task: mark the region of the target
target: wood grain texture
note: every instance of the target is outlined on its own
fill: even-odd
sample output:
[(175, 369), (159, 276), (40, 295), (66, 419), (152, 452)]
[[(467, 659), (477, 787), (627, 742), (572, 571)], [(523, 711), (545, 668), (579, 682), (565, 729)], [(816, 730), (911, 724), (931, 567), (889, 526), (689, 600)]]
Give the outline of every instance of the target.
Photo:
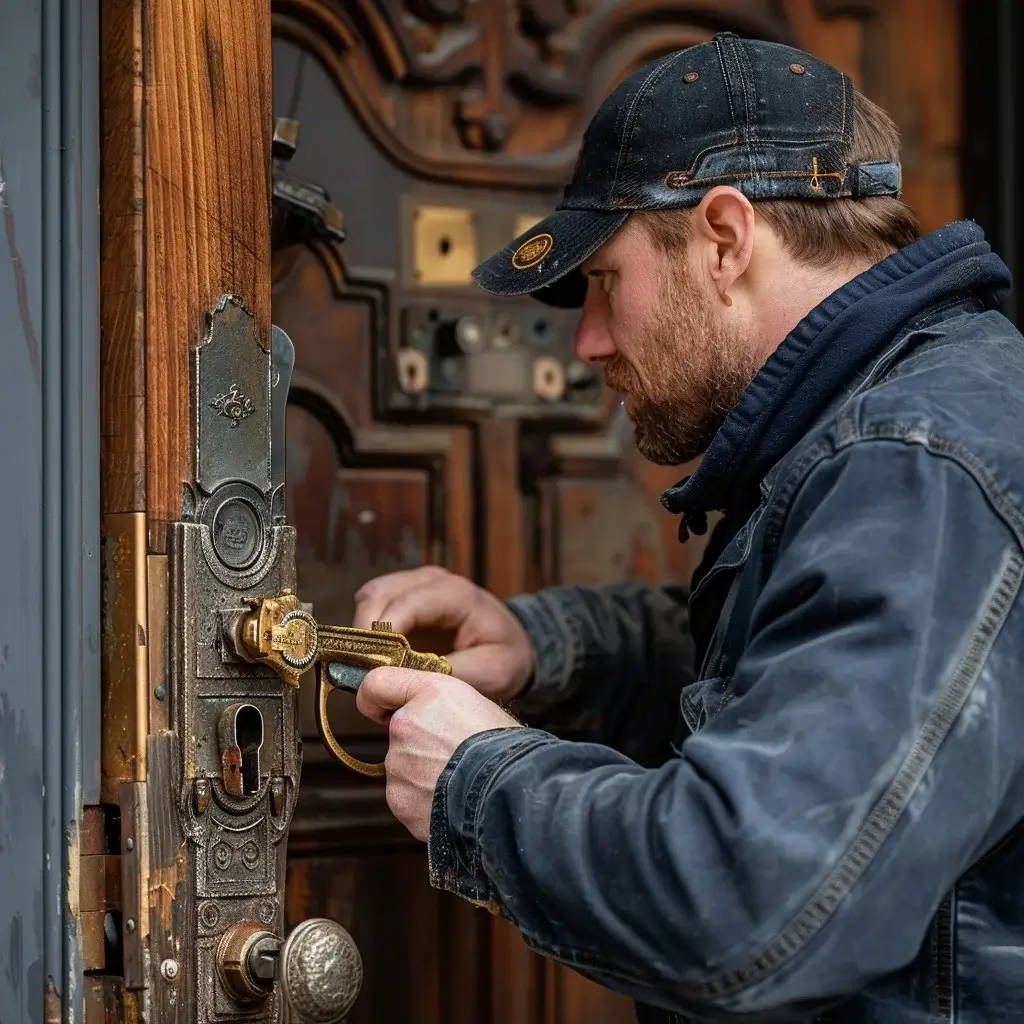
[(146, 509), (145, 308), (144, 262), (143, 83), (142, 0), (108, 0), (101, 5), (101, 176), (100, 199), (101, 233), (101, 496), (103, 513), (141, 512)]
[[(477, 427), (477, 489), (481, 584), (500, 598), (508, 598), (525, 590), (527, 577), (526, 522), (523, 498), (519, 482), (519, 457), (520, 424), (511, 418), (493, 417), (482, 420)], [(552, 968), (528, 949), (518, 931), (503, 919), (493, 919), (491, 926), (491, 992), (489, 1020), (496, 1024), (528, 1024), (543, 1019), (546, 976)]]
[(146, 65), (145, 194), (146, 272), (147, 496), (151, 548), (163, 550), (165, 523), (180, 515), (182, 481), (190, 477), (192, 433), (189, 392), (189, 350), (201, 335), (205, 313), (223, 293), (235, 293), (253, 311), (259, 331), (270, 334), (270, 143), (272, 127), (271, 95), (270, 8), (263, 0), (180, 0), (148, 5), (145, 27)]
[(900, 129), (905, 201), (915, 210), (926, 233), (962, 216), (960, 157), (962, 135), (961, 82), (962, 73), (959, 43), (959, 4), (954, 0), (903, 0), (899, 3), (880, 5), (880, 14), (865, 23), (865, 85), (866, 94), (890, 113)]
[(367, 132), (400, 168), (428, 181), (458, 180), (526, 190), (563, 185), (570, 175), (586, 120), (598, 95), (610, 91), (618, 70), (642, 61), (643, 52), (673, 50), (710, 36), (711, 24), (726, 24), (745, 33), (776, 39), (785, 28), (774, 3), (733, 0), (641, 0), (600, 4), (563, 1), (538, 3), (483, 2), (458, 5), (445, 14), (422, 0), (371, 5), (363, 0), (342, 4), (326, 0), (274, 0), (274, 34), (294, 41), (318, 58)]
[(857, 88), (892, 115), (901, 133), (904, 199), (915, 211), (926, 233), (962, 216), (962, 194), (960, 167), (962, 132), (959, 6), (955, 0), (902, 0), (898, 2), (826, 3), (819, 0), (785, 0), (785, 10), (793, 28), (795, 44), (830, 62), (852, 77)]
[(519, 423), (511, 418), (493, 417), (480, 421), (477, 431), (478, 532), (481, 549), (481, 584), (500, 598), (508, 598), (524, 591), (526, 578), (525, 519), (522, 495), (519, 484)]

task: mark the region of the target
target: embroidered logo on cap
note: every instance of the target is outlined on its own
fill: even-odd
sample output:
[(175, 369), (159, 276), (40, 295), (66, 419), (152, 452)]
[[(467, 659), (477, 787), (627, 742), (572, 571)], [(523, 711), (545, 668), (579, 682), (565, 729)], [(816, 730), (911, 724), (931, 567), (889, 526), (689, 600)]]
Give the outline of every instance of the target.
[(522, 244), (513, 255), (511, 261), (514, 268), (518, 270), (525, 270), (535, 266), (543, 260), (553, 247), (554, 240), (551, 235), (546, 233), (534, 236)]

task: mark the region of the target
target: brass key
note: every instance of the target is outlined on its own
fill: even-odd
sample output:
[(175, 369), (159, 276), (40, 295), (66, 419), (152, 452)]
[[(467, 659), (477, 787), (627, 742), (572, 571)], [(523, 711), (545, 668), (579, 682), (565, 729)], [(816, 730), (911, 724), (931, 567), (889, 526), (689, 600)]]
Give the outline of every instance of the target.
[(302, 608), (296, 594), (285, 592), (279, 596), (261, 599), (250, 612), (241, 615), (235, 621), (229, 635), (237, 654), (249, 661), (269, 665), (290, 685), (298, 687), (301, 674), (312, 666), (315, 670), (317, 727), (322, 742), (337, 759), (360, 774), (377, 777), (384, 773), (384, 765), (361, 761), (344, 750), (330, 729), (327, 711), (328, 696), (333, 687), (355, 694), (368, 672), (378, 667), (402, 667), (451, 675), (450, 662), (442, 656), (414, 651), (404, 635), (393, 631), (389, 622), (374, 622), (370, 630), (326, 625), (318, 622)]

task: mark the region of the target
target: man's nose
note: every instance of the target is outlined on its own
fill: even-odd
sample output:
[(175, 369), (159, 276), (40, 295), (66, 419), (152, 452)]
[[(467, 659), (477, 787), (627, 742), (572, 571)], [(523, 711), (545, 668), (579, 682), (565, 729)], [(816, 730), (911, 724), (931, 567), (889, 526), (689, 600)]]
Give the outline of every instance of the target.
[(611, 359), (617, 352), (607, 325), (607, 321), (598, 303), (588, 296), (577, 327), (574, 340), (575, 354), (579, 360), (589, 363), (600, 363)]

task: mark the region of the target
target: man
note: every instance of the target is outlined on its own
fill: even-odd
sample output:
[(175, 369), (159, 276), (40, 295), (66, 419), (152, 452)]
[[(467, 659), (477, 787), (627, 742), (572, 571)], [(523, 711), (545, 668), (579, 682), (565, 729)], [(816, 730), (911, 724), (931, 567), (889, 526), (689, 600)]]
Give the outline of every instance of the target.
[[(1009, 273), (972, 223), (955, 223), (922, 239), (900, 196), (897, 136), (891, 122), (838, 72), (806, 53), (724, 34), (643, 68), (611, 94), (588, 128), (577, 173), (556, 213), (477, 269), (477, 283), (497, 295), (532, 293), (552, 305), (583, 305), (575, 346), (580, 358), (604, 364), (609, 385), (622, 392), (643, 455), (674, 465), (704, 453), (698, 471), (662, 496), (688, 535), (722, 513), (689, 592), (624, 584), (594, 589), (559, 587), (503, 604), (466, 581), (432, 567), (375, 579), (358, 594), (358, 625), (385, 618), (403, 632), (422, 625), (454, 627), (453, 679), (396, 670), (371, 673), (356, 698), (365, 715), (390, 725), (387, 790), (393, 813), (428, 845), (431, 883), (502, 912), (537, 950), (639, 1000), (639, 1019), (869, 1022), (1024, 1021), (1024, 841), (1014, 829), (1024, 813), (1024, 605), (1024, 340), (994, 308)], [(589, 723), (585, 743), (524, 726), (499, 705), (512, 702), (526, 723)]]

